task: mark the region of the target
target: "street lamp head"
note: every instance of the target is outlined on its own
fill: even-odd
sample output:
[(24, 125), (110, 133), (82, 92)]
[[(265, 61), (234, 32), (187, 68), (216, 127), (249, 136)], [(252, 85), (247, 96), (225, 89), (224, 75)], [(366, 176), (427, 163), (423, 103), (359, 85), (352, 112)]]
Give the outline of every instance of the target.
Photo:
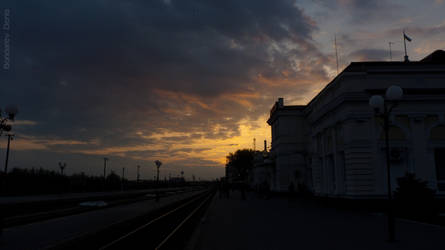
[(0, 130), (6, 131), (7, 132), (11, 131), (12, 128), (11, 125), (7, 124), (5, 125), (0, 125)]
[(158, 168), (162, 165), (162, 162), (158, 160), (156, 160), (155, 163)]
[(369, 99), (369, 103), (370, 107), (374, 109), (374, 111), (378, 113), (379, 112), (383, 111), (384, 103), (384, 98), (382, 96), (378, 95), (374, 95)]
[(14, 121), (14, 119), (18, 112), (18, 108), (14, 105), (9, 105), (5, 108), (5, 112), (8, 114), (8, 119), (12, 121)]
[(386, 94), (385, 96), (387, 100), (392, 101), (396, 101), (402, 99), (403, 93), (403, 92), (402, 88), (396, 85), (392, 85), (387, 89)]

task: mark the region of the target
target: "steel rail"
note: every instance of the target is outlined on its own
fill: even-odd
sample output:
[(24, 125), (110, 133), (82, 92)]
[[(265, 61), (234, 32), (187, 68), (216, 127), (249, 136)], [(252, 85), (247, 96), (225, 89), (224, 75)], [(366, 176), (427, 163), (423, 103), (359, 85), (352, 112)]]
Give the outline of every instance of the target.
[(117, 243), (123, 240), (146, 228), (152, 224), (171, 214), (188, 205), (202, 198), (204, 195), (195, 198), (179, 206), (174, 209), (169, 211), (162, 215), (142, 225), (131, 231), (120, 237), (101, 247), (98, 249), (103, 250), (111, 247)]
[[(149, 197), (143, 196), (152, 193), (147, 193), (131, 198), (125, 198), (113, 200), (109, 201), (107, 205), (102, 207), (82, 207), (77, 204), (70, 207), (50, 210), (49, 211), (45, 211), (12, 216), (4, 217), (4, 227), (10, 227), (14, 226), (23, 225), (34, 222), (43, 221), (50, 219), (88, 212), (103, 209), (114, 207), (121, 206), (144, 201), (156, 199), (153, 197)], [(176, 193), (172, 194), (165, 195), (162, 197), (167, 197), (178, 194)], [(183, 189), (178, 191), (184, 192), (185, 189)], [(194, 190), (190, 190), (191, 193)], [(190, 191), (185, 191), (186, 192)]]
[(212, 193), (210, 193), (206, 199), (199, 204), (199, 206), (194, 209), (179, 225), (163, 240), (155, 249), (155, 250), (159, 250), (177, 231), (196, 213), (212, 196)]

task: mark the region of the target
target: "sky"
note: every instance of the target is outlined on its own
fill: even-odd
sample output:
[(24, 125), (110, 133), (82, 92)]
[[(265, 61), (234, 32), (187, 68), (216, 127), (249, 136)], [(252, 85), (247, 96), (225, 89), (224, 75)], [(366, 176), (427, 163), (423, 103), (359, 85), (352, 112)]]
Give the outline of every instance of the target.
[[(257, 149), (262, 149), (264, 139), (270, 147), (270, 128), (266, 122), (271, 108), (278, 97), (285, 97), (285, 104), (306, 105), (336, 74), (334, 40), (336, 36), (340, 71), (353, 61), (389, 61), (389, 42), (392, 42), (393, 60), (403, 60), (402, 30), (413, 40), (407, 46), (410, 60), (419, 60), (437, 49), (445, 49), (445, 0), (366, 0), (242, 0), (156, 0), (108, 1), (104, 0), (54, 1), (1, 1), (2, 65), (8, 45), (10, 68), (1, 68), (0, 83), (0, 107), (15, 103), (20, 110), (16, 120), (12, 125), (16, 137), (11, 143), (10, 167), (58, 169), (58, 162), (67, 162), (67, 174), (83, 172), (99, 176), (103, 170), (103, 157), (109, 157), (109, 169), (121, 174), (123, 166), (130, 180), (136, 178), (136, 166), (140, 164), (142, 178), (151, 179), (155, 172), (154, 160), (162, 160), (161, 178), (169, 175), (177, 177), (182, 169), (186, 178), (213, 179), (224, 175), (225, 155), (242, 148), (252, 148), (255, 137)], [(6, 139), (4, 135), (0, 140), (0, 163), (4, 162)], [(5, 31), (5, 21), (10, 25)]]

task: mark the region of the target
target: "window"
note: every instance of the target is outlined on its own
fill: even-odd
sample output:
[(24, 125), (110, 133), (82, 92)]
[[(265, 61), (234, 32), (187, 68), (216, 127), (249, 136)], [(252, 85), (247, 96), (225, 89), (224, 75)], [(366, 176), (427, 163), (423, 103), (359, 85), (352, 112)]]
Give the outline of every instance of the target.
[[(389, 139), (392, 140), (406, 140), (406, 137), (404, 131), (400, 128), (396, 126), (390, 126), (389, 131)], [(385, 136), (385, 132), (383, 129), (380, 136), (380, 140), (384, 140)]]
[(436, 148), (435, 151), (435, 158), (436, 174), (438, 186), (438, 189), (441, 191), (445, 191), (445, 148)]

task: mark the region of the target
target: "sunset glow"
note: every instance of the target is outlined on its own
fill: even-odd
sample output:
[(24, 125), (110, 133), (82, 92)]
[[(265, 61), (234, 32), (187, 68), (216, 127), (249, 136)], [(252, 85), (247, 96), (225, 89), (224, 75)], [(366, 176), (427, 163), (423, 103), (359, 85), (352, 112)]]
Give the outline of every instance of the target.
[[(131, 175), (135, 176), (135, 165), (143, 165), (142, 174), (151, 178), (154, 160), (161, 160), (169, 171), (177, 173), (184, 169), (203, 178), (216, 178), (223, 175), (226, 155), (241, 148), (253, 148), (253, 139), (256, 138), (256, 148), (262, 150), (265, 139), (270, 147), (270, 128), (266, 123), (270, 110), (277, 98), (284, 97), (286, 105), (306, 104), (337, 75), (335, 49), (338, 55), (338, 68), (340, 72), (352, 61), (389, 61), (388, 41), (393, 43), (392, 54), (394, 60), (403, 60), (402, 29), (414, 39), (408, 46), (411, 60), (417, 60), (437, 49), (443, 49), (445, 45), (443, 37), (445, 33), (444, 2), (436, 0), (421, 1), (359, 1), (353, 0), (319, 1), (304, 0), (300, 1), (158, 1), (145, 2), (118, 2), (111, 4), (101, 1), (79, 2), (68, 8), (63, 3), (32, 2), (14, 3), (11, 9), (11, 29), (15, 36), (10, 45), (13, 52), (10, 70), (1, 75), (1, 83), (7, 83), (7, 91), (0, 91), (1, 104), (16, 103), (20, 109), (14, 127), (15, 139), (12, 143), (11, 164), (19, 168), (41, 167), (55, 169), (59, 161), (70, 161), (67, 171), (100, 174), (103, 156), (110, 158), (110, 167), (128, 166)], [(427, 15), (418, 15), (419, 5)], [(7, 147), (2, 139), (1, 149)], [(0, 154), (0, 161), (4, 161), (4, 154)]]

